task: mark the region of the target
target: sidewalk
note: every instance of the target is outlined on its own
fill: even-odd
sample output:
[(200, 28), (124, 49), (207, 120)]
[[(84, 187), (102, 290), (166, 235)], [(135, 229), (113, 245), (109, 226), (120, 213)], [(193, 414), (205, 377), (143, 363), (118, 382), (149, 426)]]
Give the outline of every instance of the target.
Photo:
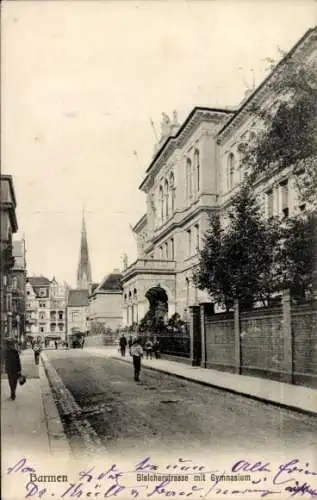
[[(261, 378), (229, 373), (199, 367), (195, 367), (177, 362), (164, 359), (157, 359), (147, 360), (143, 357), (142, 362), (143, 367), (154, 370), (205, 385), (217, 388), (259, 400), (268, 403), (317, 416), (317, 390)], [(112, 358), (125, 362), (132, 363), (132, 358), (128, 354), (123, 359), (114, 348), (110, 354)], [(102, 352), (109, 354), (109, 349), (103, 348), (88, 349), (94, 351), (100, 350), (100, 356)]]
[(52, 456), (58, 451), (65, 453), (68, 449), (68, 444), (64, 435), (62, 427), (42, 364), (35, 365), (33, 351), (27, 350), (21, 353), (22, 373), (28, 378), (24, 386), (17, 386), (17, 396), (15, 401), (11, 401), (9, 387), (6, 375), (2, 373), (1, 380), (1, 430), (2, 448), (5, 462), (9, 462), (10, 456), (16, 456), (17, 451), (21, 450), (21, 455), (29, 452), (42, 454), (47, 457)]

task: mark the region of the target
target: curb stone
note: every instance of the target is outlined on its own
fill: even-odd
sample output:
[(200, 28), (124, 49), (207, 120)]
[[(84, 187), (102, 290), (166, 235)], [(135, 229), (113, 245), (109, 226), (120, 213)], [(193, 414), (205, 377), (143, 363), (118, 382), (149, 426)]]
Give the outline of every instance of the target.
[(88, 453), (94, 454), (98, 451), (104, 451), (104, 448), (100, 439), (95, 431), (87, 420), (80, 418), (82, 415), (82, 409), (76, 402), (72, 394), (65, 386), (61, 378), (47, 357), (46, 353), (41, 353), (41, 360), (43, 364), (43, 370), (46, 374), (46, 378), (50, 391), (53, 403), (57, 412), (60, 424), (63, 428), (61, 417), (65, 418), (68, 422), (76, 431), (84, 443), (87, 454)]
[(48, 433), (49, 445), (52, 455), (63, 454), (63, 457), (68, 457), (70, 454), (70, 449), (67, 437), (66, 437), (60, 417), (57, 408), (55, 404), (49, 382), (44, 369), (44, 364), (40, 364), (39, 367), (39, 372), (41, 392), (42, 399), (46, 424)]

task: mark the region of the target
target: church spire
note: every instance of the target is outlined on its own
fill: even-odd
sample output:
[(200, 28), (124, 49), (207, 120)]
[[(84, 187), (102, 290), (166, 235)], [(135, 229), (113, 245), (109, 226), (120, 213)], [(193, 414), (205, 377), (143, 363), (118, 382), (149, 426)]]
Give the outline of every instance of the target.
[(88, 247), (86, 227), (85, 218), (85, 211), (83, 207), (82, 223), (81, 240), (79, 263), (78, 265), (77, 276), (77, 288), (87, 289), (92, 280), (91, 275), (91, 268), (90, 264)]

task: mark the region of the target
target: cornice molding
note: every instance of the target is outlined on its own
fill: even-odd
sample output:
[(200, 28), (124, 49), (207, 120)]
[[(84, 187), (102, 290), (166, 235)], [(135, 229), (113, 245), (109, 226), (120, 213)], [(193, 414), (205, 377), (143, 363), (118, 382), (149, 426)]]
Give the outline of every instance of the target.
[(166, 163), (173, 153), (184, 146), (189, 138), (197, 129), (201, 123), (205, 122), (217, 125), (221, 124), (223, 121), (234, 113), (233, 111), (204, 109), (195, 108), (183, 124), (176, 135), (167, 139), (157, 157), (147, 170), (146, 176), (139, 189), (146, 191), (153, 185), (154, 179), (157, 173)]

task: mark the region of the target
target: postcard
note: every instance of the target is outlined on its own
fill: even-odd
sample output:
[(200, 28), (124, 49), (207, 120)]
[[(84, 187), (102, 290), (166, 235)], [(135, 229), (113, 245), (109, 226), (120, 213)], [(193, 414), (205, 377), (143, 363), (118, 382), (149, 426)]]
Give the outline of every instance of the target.
[(167, 1), (9, 0), (2, 2), (1, 121), (2, 125), (1, 218), (1, 496), (3, 500), (140, 499), (282, 499), (317, 497), (317, 327), (316, 256), (317, 191), (316, 144), (317, 4), (311, 0), (259, 1)]

